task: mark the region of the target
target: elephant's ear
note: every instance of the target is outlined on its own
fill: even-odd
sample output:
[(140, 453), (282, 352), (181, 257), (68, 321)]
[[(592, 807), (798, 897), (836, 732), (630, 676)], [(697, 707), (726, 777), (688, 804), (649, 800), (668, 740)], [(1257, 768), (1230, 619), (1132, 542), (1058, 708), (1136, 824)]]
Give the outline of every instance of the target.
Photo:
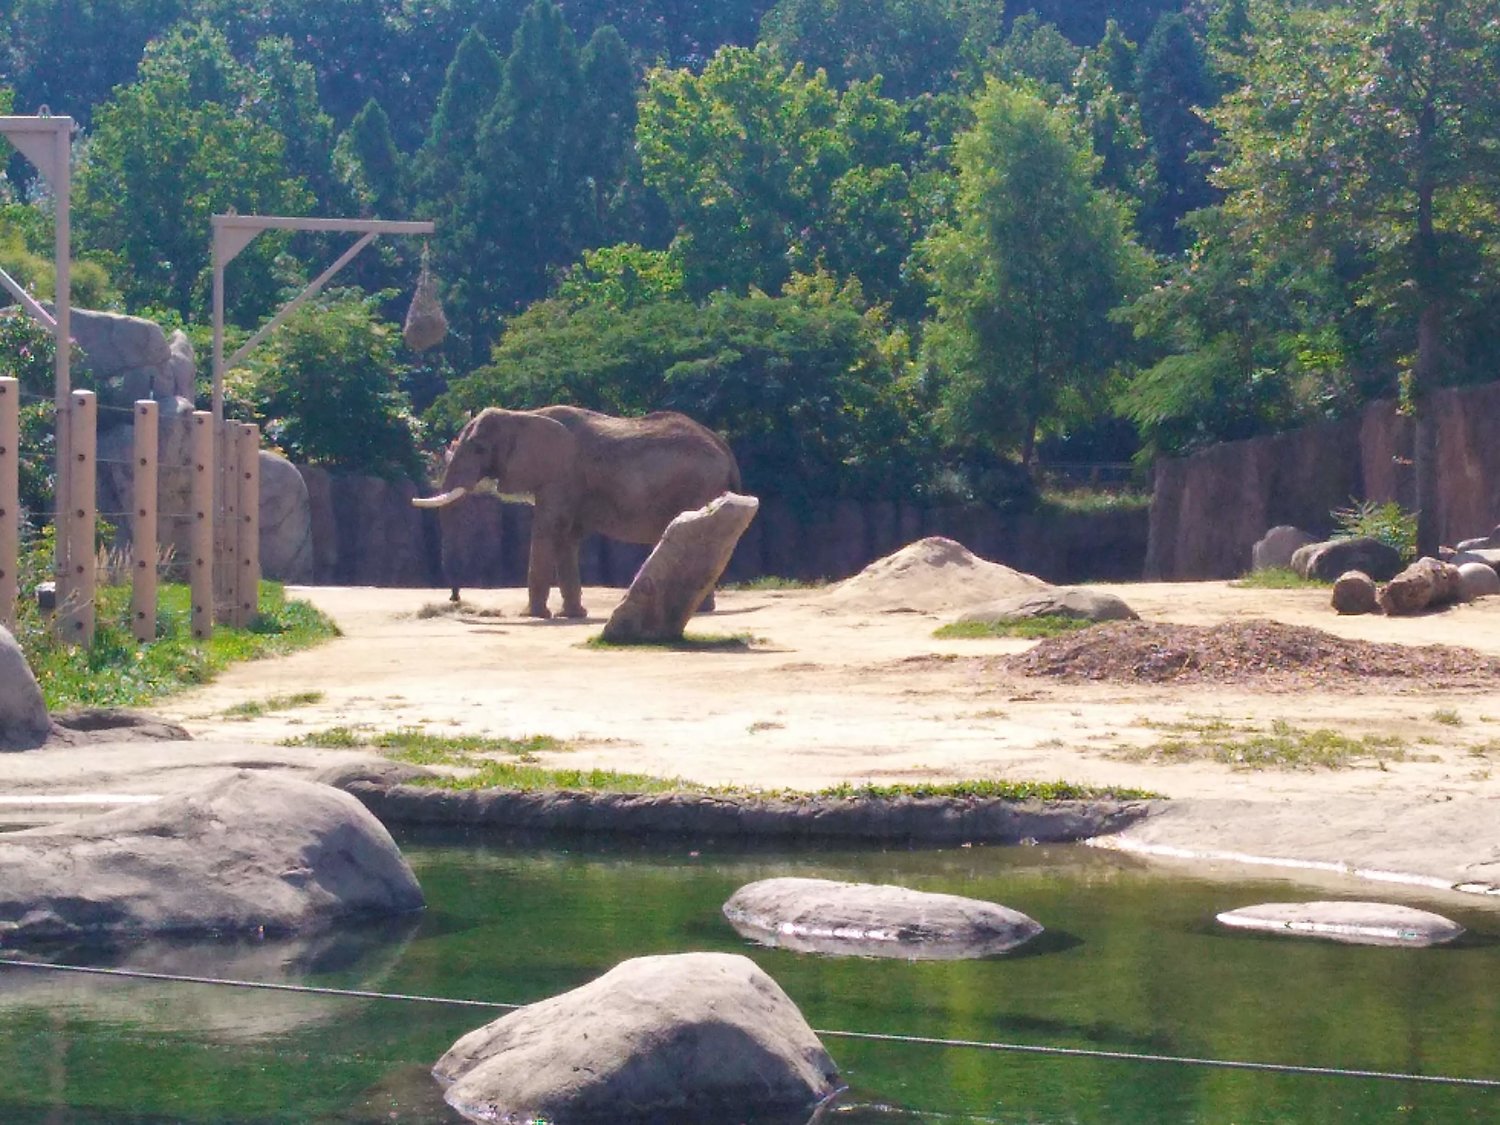
[(508, 447), (499, 457), (499, 463), (504, 466), (504, 487), (534, 493), (565, 482), (573, 473), (576, 461), (577, 440), (568, 428), (555, 419), (529, 412), (516, 412), (509, 415), (506, 437)]

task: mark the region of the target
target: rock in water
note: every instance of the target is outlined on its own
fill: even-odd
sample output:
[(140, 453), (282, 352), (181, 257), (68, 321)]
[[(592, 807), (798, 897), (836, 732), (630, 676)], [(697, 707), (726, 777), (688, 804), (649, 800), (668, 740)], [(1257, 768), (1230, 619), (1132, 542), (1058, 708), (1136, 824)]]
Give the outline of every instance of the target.
[(739, 933), (761, 943), (804, 952), (931, 960), (975, 958), (1007, 952), (1042, 932), (1043, 927), (1027, 915), (1000, 905), (955, 895), (921, 892), (897, 886), (850, 883), (816, 879), (783, 877), (757, 881), (739, 889), (723, 907), (724, 914)]
[(492, 1122), (547, 1120), (565, 1123), (644, 1122), (728, 1122), (783, 1113), (798, 1123), (840, 1088), (836, 1067), (799, 1011), (775, 982), (744, 956), (702, 952), (631, 959), (582, 987), (513, 1012), (459, 1039), (434, 1067), (434, 1076), (449, 1084), (445, 1100), (470, 1120)]
[(1266, 903), (1217, 914), (1217, 920), (1228, 927), (1321, 938), (1344, 943), (1393, 946), (1427, 946), (1452, 941), (1465, 931), (1462, 926), (1440, 915), (1408, 907), (1375, 902), (1339, 901), (1316, 901), (1299, 903)]
[(24, 940), (164, 933), (251, 932), (283, 933), (314, 927), (343, 917), (402, 913), (422, 907), (423, 895), (407, 863), (382, 825), (354, 797), (327, 786), (242, 770), (198, 790), (67, 824), (0, 834), (0, 938), (8, 945)]

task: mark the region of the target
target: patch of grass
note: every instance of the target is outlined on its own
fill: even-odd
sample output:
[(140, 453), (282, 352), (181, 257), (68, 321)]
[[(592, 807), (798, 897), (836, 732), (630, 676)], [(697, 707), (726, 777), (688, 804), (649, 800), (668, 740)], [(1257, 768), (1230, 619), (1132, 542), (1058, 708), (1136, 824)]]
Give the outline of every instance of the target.
[(824, 578), (807, 580), (771, 575), (767, 575), (745, 581), (726, 584), (720, 588), (729, 591), (755, 592), (808, 590), (821, 588), (828, 585), (828, 579)]
[(425, 620), (439, 617), (460, 615), (490, 618), (497, 618), (505, 616), (504, 611), (479, 606), (473, 603), (462, 600), (455, 602), (446, 600), (426, 603), (413, 614), (416, 619)]
[(1463, 726), (1463, 719), (1455, 709), (1449, 708), (1441, 708), (1434, 711), (1431, 717), (1433, 721), (1443, 725), (1452, 726)]
[(1229, 584), (1233, 587), (1239, 588), (1276, 590), (1287, 589), (1328, 589), (1332, 584), (1316, 579), (1304, 578), (1289, 568), (1273, 567), (1252, 571)]
[(135, 641), (130, 628), (130, 588), (123, 586), (101, 586), (98, 591), (95, 641), (87, 648), (65, 644), (52, 636), (48, 621), (34, 607), (24, 608), (15, 634), (41, 687), (49, 709), (94, 706), (134, 707), (209, 681), (230, 664), (284, 654), (311, 646), (338, 635), (336, 625), (306, 602), (288, 601), (280, 584), (262, 583), (260, 615), (245, 630), (217, 625), (210, 640), (200, 641), (191, 637), (189, 588), (170, 584), (160, 588), (157, 639), (141, 645)]
[(261, 716), (267, 713), (320, 702), (324, 697), (324, 693), (317, 691), (307, 691), (285, 695), (273, 696), (263, 700), (246, 701), (227, 708), (221, 713), (228, 718), (252, 718)]
[(619, 643), (606, 641), (600, 634), (582, 643), (584, 648), (607, 650), (621, 650), (640, 649), (682, 651), (749, 651), (756, 643), (764, 640), (749, 633), (725, 634), (705, 634), (685, 633), (681, 639), (676, 641)]
[(1132, 488), (1078, 488), (1062, 490), (1044, 490), (1040, 495), (1039, 508), (1044, 512), (1051, 511), (1059, 514), (1088, 513), (1111, 511), (1133, 511), (1149, 508), (1151, 501), (1151, 490)]
[(1092, 626), (1096, 622), (1059, 615), (1043, 615), (1035, 617), (1010, 619), (991, 622), (956, 622), (939, 627), (932, 635), (938, 639), (989, 639), (998, 637), (1028, 639), (1042, 639), (1078, 631)]
[(821, 790), (814, 795), (820, 797), (888, 799), (901, 798), (997, 799), (1011, 801), (1047, 801), (1101, 799), (1129, 800), (1152, 799), (1161, 796), (1150, 791), (1124, 787), (1101, 787), (1078, 785), (1059, 780), (1047, 782), (983, 779), (943, 783), (913, 783), (885, 785), (847, 783)]
[(1356, 739), (1325, 728), (1304, 730), (1282, 720), (1274, 721), (1269, 732), (1216, 719), (1197, 723), (1151, 724), (1169, 735), (1151, 746), (1123, 748), (1115, 753), (1124, 760), (1172, 762), (1214, 761), (1239, 769), (1337, 769), (1372, 760), (1380, 764), (1407, 759), (1406, 744), (1397, 737), (1368, 735)]

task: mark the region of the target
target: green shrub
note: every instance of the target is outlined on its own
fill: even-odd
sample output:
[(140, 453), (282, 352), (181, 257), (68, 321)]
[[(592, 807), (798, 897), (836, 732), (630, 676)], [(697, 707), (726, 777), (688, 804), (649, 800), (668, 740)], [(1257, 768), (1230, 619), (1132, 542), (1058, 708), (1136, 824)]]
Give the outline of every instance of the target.
[(1351, 501), (1350, 506), (1332, 510), (1331, 515), (1340, 538), (1368, 537), (1382, 541), (1396, 549), (1405, 563), (1411, 561), (1416, 555), (1418, 515), (1414, 512), (1408, 512), (1394, 501)]

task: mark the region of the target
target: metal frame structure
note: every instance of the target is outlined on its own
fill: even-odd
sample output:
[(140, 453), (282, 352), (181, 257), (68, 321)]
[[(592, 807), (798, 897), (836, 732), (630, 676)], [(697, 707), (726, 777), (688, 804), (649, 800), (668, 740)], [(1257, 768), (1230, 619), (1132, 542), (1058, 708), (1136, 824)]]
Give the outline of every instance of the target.
[[(226, 448), (223, 410), (223, 381), (225, 372), (238, 363), (284, 321), (294, 310), (321, 290), (325, 284), (379, 234), (428, 235), (436, 231), (434, 222), (312, 218), (230, 214), (212, 216), (213, 320), (212, 414), (215, 449)], [(337, 260), (278, 311), (226, 360), (224, 353), (224, 268), (264, 230), (349, 233), (362, 235)], [(217, 478), (214, 507), (214, 572), (223, 571), (227, 561), (236, 572), (239, 568), (224, 556), (234, 553), (233, 536), (228, 527), (231, 506), (247, 501), (228, 481)], [(242, 591), (232, 598), (242, 616), (254, 614), (256, 591)], [(204, 593), (214, 605), (217, 585)], [(222, 477), (223, 457), (214, 458), (221, 467), (216, 477)], [(200, 598), (196, 589), (192, 598), (196, 605)]]
[[(53, 191), (55, 235), (54, 268), (54, 313), (49, 313), (6, 272), (0, 269), (0, 285), (10, 292), (31, 316), (54, 332), (55, 345), (56, 468), (54, 489), (59, 513), (73, 494), (70, 424), (72, 410), (70, 361), (71, 319), (71, 261), (70, 238), (71, 172), (71, 139), (76, 125), (70, 116), (51, 116), (45, 108), (36, 116), (0, 116), (0, 133), (35, 166)], [(66, 612), (85, 607), (91, 615), (92, 605), (80, 607), (71, 556), (76, 552), (59, 519), (55, 563), (58, 606)], [(81, 549), (89, 560), (93, 557), (92, 541)], [(92, 581), (81, 583), (87, 590), (87, 600), (92, 603)], [(91, 638), (91, 625), (80, 639), (87, 643)]]

